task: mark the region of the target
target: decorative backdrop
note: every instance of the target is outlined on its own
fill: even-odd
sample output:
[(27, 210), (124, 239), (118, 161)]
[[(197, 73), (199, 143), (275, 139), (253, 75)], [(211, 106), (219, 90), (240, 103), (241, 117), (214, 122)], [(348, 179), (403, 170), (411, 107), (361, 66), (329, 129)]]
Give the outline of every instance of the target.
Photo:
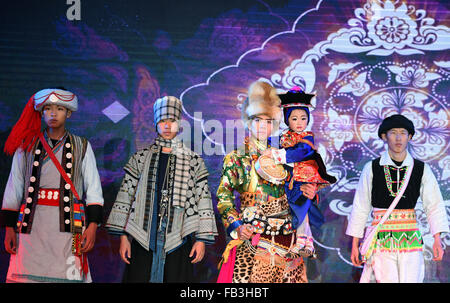
[[(315, 132), (320, 152), (329, 170), (340, 181), (321, 192), (320, 207), (327, 220), (320, 230), (313, 230), (320, 259), (307, 262), (310, 282), (357, 282), (362, 269), (350, 265), (351, 240), (345, 233), (355, 188), (364, 164), (379, 155), (386, 148), (377, 135), (378, 126), (385, 117), (395, 113), (404, 114), (414, 122), (417, 131), (410, 145), (412, 155), (428, 163), (438, 180), (450, 216), (449, 95), (450, 61), (448, 51), (450, 44), (448, 1), (316, 0), (266, 1), (258, 0), (236, 1), (110, 1), (74, 1), (74, 6), (60, 0), (48, 2), (19, 1), (2, 5), (0, 35), (0, 149), (30, 96), (41, 88), (63, 86), (79, 95), (80, 109), (69, 119), (68, 128), (90, 140), (96, 155), (105, 198), (105, 220), (108, 215), (124, 174), (122, 168), (131, 154), (150, 143), (156, 137), (152, 108), (153, 102), (162, 95), (175, 95), (184, 103), (183, 118), (191, 124), (190, 147), (202, 153), (210, 173), (209, 181), (215, 204), (223, 154), (240, 143), (226, 136), (237, 128), (226, 123), (240, 120), (240, 108), (250, 83), (256, 80), (268, 81), (281, 92), (298, 85), (307, 92), (316, 94), (310, 129)], [(95, 248), (89, 255), (94, 282), (120, 282), (123, 266), (118, 255), (118, 240), (100, 227)], [(421, 230), (424, 236), (426, 265), (425, 282), (449, 282), (449, 251), (440, 264), (432, 261), (432, 238), (419, 200), (417, 209)], [(197, 268), (199, 282), (214, 282), (217, 277), (217, 265), (226, 242), (223, 228), (217, 216), (220, 236), (214, 246), (208, 247), (207, 257)], [(0, 280), (4, 282), (9, 258), (3, 247), (4, 229), (0, 229)], [(2, 197), (12, 159), (1, 154), (0, 191)], [(450, 235), (442, 235), (444, 246), (450, 245)], [(70, 17), (74, 10), (79, 20)]]

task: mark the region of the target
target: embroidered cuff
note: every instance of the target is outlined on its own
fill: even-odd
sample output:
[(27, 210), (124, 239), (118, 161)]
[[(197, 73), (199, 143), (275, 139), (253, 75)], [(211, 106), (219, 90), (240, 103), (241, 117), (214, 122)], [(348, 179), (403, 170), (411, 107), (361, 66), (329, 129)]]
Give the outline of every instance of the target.
[(237, 220), (230, 224), (227, 228), (227, 232), (231, 237), (232, 232), (235, 231), (236, 228), (244, 224), (243, 223), (241, 220)]
[(97, 223), (99, 226), (102, 222), (103, 218), (103, 207), (100, 205), (94, 204), (92, 205), (87, 205), (86, 210), (87, 225), (88, 227), (90, 223), (93, 222)]
[(239, 220), (239, 214), (235, 208), (233, 207), (235, 206), (231, 206), (221, 212), (221, 216), (223, 224), (226, 229), (230, 226), (229, 225), (238, 220)]
[(18, 211), (8, 210), (1, 210), (0, 214), (1, 214), (0, 218), (1, 226), (12, 227), (16, 227), (17, 225), (18, 216), (19, 212)]

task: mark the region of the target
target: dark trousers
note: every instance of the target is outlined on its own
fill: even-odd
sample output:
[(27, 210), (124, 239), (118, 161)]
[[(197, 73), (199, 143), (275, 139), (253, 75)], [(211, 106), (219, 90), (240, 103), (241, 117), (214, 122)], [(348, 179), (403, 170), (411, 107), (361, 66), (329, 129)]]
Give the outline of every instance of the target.
[[(192, 258), (188, 257), (192, 247), (192, 241), (189, 236), (186, 242), (175, 250), (170, 253), (166, 256), (164, 270), (164, 283), (181, 283), (194, 282), (193, 265), (191, 262)], [(148, 283), (150, 280), (153, 255), (152, 250), (148, 251), (141, 246), (138, 242), (133, 240), (131, 244), (131, 257), (130, 264), (126, 265), (122, 282), (125, 283)]]

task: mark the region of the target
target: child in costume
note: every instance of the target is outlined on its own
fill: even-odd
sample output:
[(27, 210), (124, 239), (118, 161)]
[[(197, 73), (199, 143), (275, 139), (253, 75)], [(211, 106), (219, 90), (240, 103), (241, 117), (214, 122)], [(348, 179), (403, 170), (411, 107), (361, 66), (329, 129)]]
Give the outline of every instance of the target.
[[(283, 109), (285, 123), (289, 128), (283, 132), (280, 137), (280, 146), (283, 149), (272, 149), (272, 156), (277, 163), (285, 164), (290, 172), (289, 176), (285, 184), (285, 190), (293, 216), (293, 227), (297, 229), (297, 237), (295, 245), (291, 248), (291, 252), (304, 256), (311, 257), (315, 256), (315, 252), (312, 235), (310, 227), (310, 223), (319, 228), (323, 222), (323, 217), (314, 202), (304, 196), (299, 187), (303, 184), (312, 184), (316, 187), (317, 191), (336, 182), (335, 178), (327, 174), (325, 166), (321, 157), (316, 151), (314, 143), (314, 134), (310, 131), (305, 130), (310, 120), (310, 114), (311, 100), (314, 95), (304, 93), (299, 87), (295, 87), (284, 94), (280, 94), (281, 106)], [(295, 158), (288, 155), (295, 154)], [(286, 154), (286, 150), (292, 151)]]
[[(92, 282), (86, 255), (94, 246), (97, 227), (102, 221), (102, 213), (103, 199), (100, 178), (97, 170), (95, 156), (89, 142), (84, 138), (71, 134), (65, 127), (65, 122), (78, 107), (78, 99), (76, 95), (64, 89), (42, 89), (31, 97), (19, 120), (13, 128), (5, 145), (5, 153), (14, 154), (11, 170), (4, 194), (2, 208), (2, 213), (6, 223), (5, 250), (11, 254), (6, 282)], [(41, 121), (42, 117), (47, 126), (41, 133)], [(85, 193), (85, 203), (79, 200)], [(61, 164), (58, 167), (55, 161)]]

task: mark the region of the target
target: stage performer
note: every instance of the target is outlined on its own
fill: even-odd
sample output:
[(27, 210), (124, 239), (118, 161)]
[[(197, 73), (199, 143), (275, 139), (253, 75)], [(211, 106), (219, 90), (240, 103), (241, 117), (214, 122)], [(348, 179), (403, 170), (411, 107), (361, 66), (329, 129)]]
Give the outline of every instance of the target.
[[(444, 202), (436, 179), (429, 165), (419, 160), (413, 158), (407, 149), (408, 143), (414, 135), (415, 131), (413, 123), (406, 116), (395, 114), (383, 120), (378, 131), (378, 135), (387, 145), (387, 150), (378, 158), (366, 164), (363, 169), (354, 197), (352, 210), (347, 227), (346, 234), (353, 237), (351, 257), (352, 263), (356, 266), (360, 266), (364, 261), (364, 267), (360, 282), (421, 283), (424, 278), (423, 240), (418, 226), (415, 209), (419, 196), (423, 203), (423, 209), (430, 227), (430, 231), (434, 238), (433, 251), (433, 260), (438, 261), (442, 260), (443, 252), (440, 236), (444, 232), (449, 232), (449, 226)], [(371, 224), (366, 230), (363, 242), (358, 250), (359, 242), (363, 236), (368, 216), (372, 210), (373, 220)]]
[[(13, 156), (12, 166), (3, 199), (2, 212), (6, 222), (5, 249), (11, 254), (6, 282), (92, 282), (86, 255), (94, 246), (97, 227), (102, 221), (103, 198), (100, 178), (97, 170), (95, 155), (88, 140), (70, 133), (65, 127), (66, 121), (78, 107), (78, 97), (64, 88), (50, 88), (38, 91), (29, 100), (19, 120), (13, 128), (5, 144), (5, 152)], [(41, 133), (41, 120), (42, 116), (47, 127)], [(85, 203), (80, 199), (85, 194)]]
[(300, 189), (301, 184), (311, 184), (315, 187), (317, 191), (326, 187), (336, 182), (336, 178), (327, 174), (326, 168), (322, 159), (319, 153), (317, 153), (314, 141), (314, 133), (310, 131), (305, 131), (310, 120), (310, 116), (311, 100), (315, 95), (305, 93), (298, 87), (294, 87), (286, 93), (279, 95), (285, 123), (289, 127), (280, 135), (280, 145), (281, 149), (272, 148), (270, 155), (272, 156), (276, 163), (280, 163), (285, 164), (290, 173), (285, 185), (285, 189), (288, 201), (292, 212), (293, 220), (293, 226), (297, 231), (297, 239), (291, 251), (306, 257), (311, 257), (315, 256), (315, 252), (310, 224), (318, 228), (323, 224), (323, 216), (317, 205), (318, 199), (314, 199), (315, 202), (305, 197)]
[(158, 135), (153, 144), (135, 153), (124, 167), (125, 175), (106, 225), (111, 233), (120, 235), (120, 255), (126, 266), (122, 282), (149, 282), (153, 283), (172, 282), (194, 282), (194, 264), (200, 262), (205, 254), (205, 245), (214, 243), (217, 229), (208, 182), (208, 172), (202, 157), (185, 147), (177, 136), (182, 108), (182, 102), (174, 96), (167, 96), (156, 100), (154, 107), (154, 123), (157, 129)]
[[(272, 86), (264, 82), (256, 81), (249, 88), (248, 97), (245, 101), (242, 108), (242, 118), (249, 133), (244, 145), (225, 156), (223, 166), (221, 179), (217, 193), (218, 202), (217, 207), (226, 230), (231, 239), (227, 245), (221, 261), (218, 282), (251, 283), (307, 283), (306, 269), (303, 257), (288, 258), (286, 254), (294, 242), (296, 234), (292, 226), (292, 218), (282, 182), (269, 182), (259, 174), (258, 163), (259, 159), (270, 145), (270, 136), (277, 130), (281, 117), (280, 99), (275, 90)], [(302, 189), (305, 195), (312, 199), (315, 195), (314, 186), (305, 184)], [(240, 209), (236, 209), (234, 191), (239, 192)]]

